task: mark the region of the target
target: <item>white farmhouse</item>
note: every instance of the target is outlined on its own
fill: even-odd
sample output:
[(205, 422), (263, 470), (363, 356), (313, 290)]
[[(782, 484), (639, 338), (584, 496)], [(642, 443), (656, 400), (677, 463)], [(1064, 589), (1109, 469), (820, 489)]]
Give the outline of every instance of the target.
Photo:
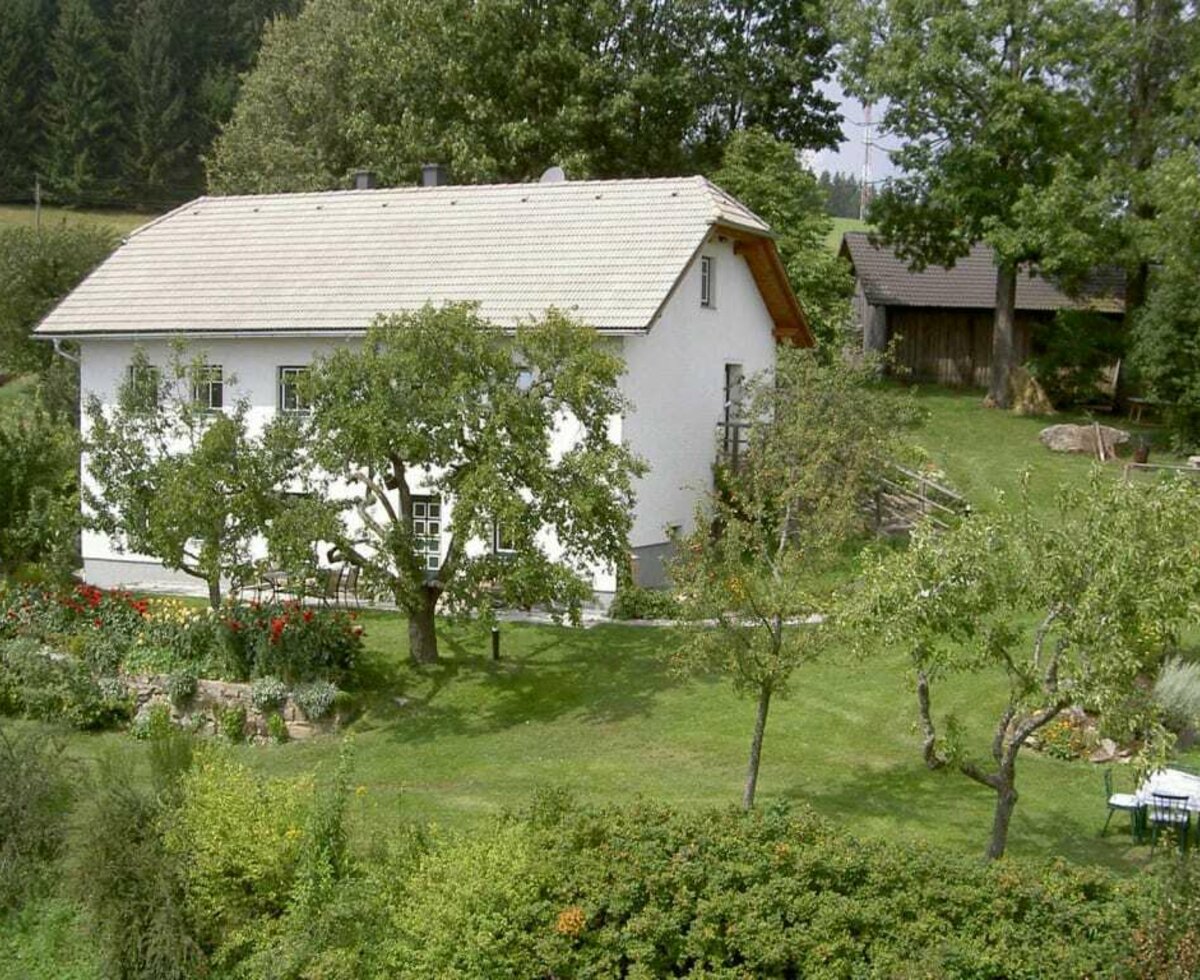
[[(134, 233), (37, 327), (38, 337), (75, 342), (81, 361), (81, 389), (111, 403), (138, 344), (153, 363), (165, 363), (171, 342), (181, 337), (213, 367), (207, 397), (226, 406), (244, 396), (260, 420), (288, 407), (290, 374), (335, 344), (357, 343), (376, 314), (415, 310), (429, 302), (478, 300), (482, 315), (506, 328), (554, 306), (593, 326), (621, 352), (627, 368), (621, 385), (634, 408), (611, 429), (651, 466), (640, 485), (631, 541), (641, 582), (658, 584), (670, 527), (688, 528), (699, 494), (710, 486), (721, 427), (741, 379), (772, 367), (776, 343), (813, 343), (765, 222), (706, 180), (686, 178), (398, 188), (196, 199)], [(176, 577), (145, 556), (127, 553), (105, 536), (89, 532), (83, 538), (84, 574), (101, 586), (171, 580)], [(597, 570), (594, 586), (601, 593), (615, 588), (612, 570)]]

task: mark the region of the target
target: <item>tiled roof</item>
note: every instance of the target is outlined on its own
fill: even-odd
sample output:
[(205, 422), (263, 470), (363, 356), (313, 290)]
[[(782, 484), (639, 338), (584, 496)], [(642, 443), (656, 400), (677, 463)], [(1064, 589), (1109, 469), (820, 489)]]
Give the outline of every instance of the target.
[[(991, 309), (995, 306), (996, 271), (992, 248), (984, 244), (977, 244), (951, 268), (932, 266), (916, 273), (888, 247), (872, 245), (867, 232), (846, 232), (843, 237), (843, 252), (848, 254), (869, 303), (882, 306), (936, 307)], [(1123, 312), (1123, 277), (1117, 269), (1098, 269), (1091, 276), (1078, 297), (1070, 297), (1051, 281), (1039, 275), (1022, 272), (1017, 281), (1016, 309), (1030, 311), (1050, 311), (1062, 308), (1088, 308), (1103, 312)]]
[(646, 329), (713, 225), (722, 225), (757, 237), (771, 234), (762, 220), (702, 177), (412, 188), (227, 197), (202, 197), (137, 230), (39, 325), (37, 333), (55, 335), (362, 330), (378, 313), (414, 310), (431, 301), (479, 300), (483, 316), (508, 327), (553, 305), (604, 331)]

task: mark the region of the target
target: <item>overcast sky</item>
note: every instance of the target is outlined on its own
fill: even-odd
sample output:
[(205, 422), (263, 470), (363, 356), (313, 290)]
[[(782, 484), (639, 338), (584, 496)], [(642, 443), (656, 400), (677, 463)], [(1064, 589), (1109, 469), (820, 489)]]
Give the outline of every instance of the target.
[[(864, 118), (863, 106), (858, 101), (845, 95), (835, 81), (822, 85), (822, 90), (840, 104), (844, 119), (842, 126), (844, 140), (837, 149), (820, 152), (814, 155), (813, 168), (818, 175), (822, 170), (850, 173), (857, 177), (861, 174), (864, 154), (862, 122)], [(895, 173), (895, 168), (891, 166), (884, 148), (877, 142), (872, 152), (872, 179), (878, 181)], [(875, 114), (878, 119), (878, 106)]]

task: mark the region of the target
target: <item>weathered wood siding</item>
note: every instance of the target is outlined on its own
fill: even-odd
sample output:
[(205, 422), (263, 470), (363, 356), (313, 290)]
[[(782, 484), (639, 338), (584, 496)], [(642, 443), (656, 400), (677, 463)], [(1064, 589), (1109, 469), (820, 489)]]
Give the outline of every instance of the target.
[[(993, 321), (991, 310), (893, 307), (887, 309), (887, 330), (889, 342), (896, 341), (896, 366), (913, 380), (931, 381), (952, 386), (986, 387), (989, 383)], [(1050, 318), (1052, 314), (1034, 314), (1017, 311), (1015, 325), (1015, 353), (1018, 364), (1030, 357), (1033, 326)]]

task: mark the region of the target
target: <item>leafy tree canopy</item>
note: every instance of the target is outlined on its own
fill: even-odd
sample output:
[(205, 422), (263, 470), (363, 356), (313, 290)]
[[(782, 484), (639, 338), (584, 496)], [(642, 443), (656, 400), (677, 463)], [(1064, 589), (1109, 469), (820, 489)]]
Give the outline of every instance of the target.
[(126, 382), (119, 388), (117, 404), (107, 409), (94, 392), (84, 405), (87, 420), (84, 495), (90, 525), (130, 550), (158, 559), (163, 565), (205, 581), (213, 608), (219, 607), (224, 582), (235, 592), (255, 573), (252, 546), (260, 534), (273, 532), (273, 522), (288, 511), (289, 499), (283, 491), (296, 481), (300, 449), (294, 428), (276, 419), (259, 436), (250, 433), (245, 400), (223, 410), (211, 410), (198, 396), (209, 379), (209, 368), (202, 359), (187, 362), (178, 348), (165, 367), (152, 366), (142, 351), (135, 351)]
[(1200, 492), (1192, 481), (1143, 484), (1117, 482), (1097, 471), (1087, 484), (1061, 490), (1053, 516), (1039, 517), (1025, 495), (1017, 508), (971, 518), (946, 533), (918, 532), (907, 550), (881, 557), (867, 567), (863, 582), (841, 614), (859, 640), (875, 639), (910, 652), (919, 682), (932, 686), (952, 673), (998, 676), (1005, 687), (986, 760), (977, 757), (958, 721), (948, 717), (938, 741), (943, 760), (996, 793), (996, 809), (987, 854), (994, 859), (1005, 854), (1009, 824), (1017, 800), (1016, 763), (1028, 739), (1074, 704), (1102, 715), (1109, 730), (1131, 738), (1155, 731), (1153, 708), (1139, 694), (1139, 679), (1151, 672), (1178, 630), (1193, 616), (1200, 591), (1200, 547), (1192, 530), (1200, 519)]
[(920, 418), (908, 394), (879, 383), (871, 364), (854, 366), (837, 357), (823, 363), (812, 350), (783, 348), (774, 375), (753, 380), (744, 399), (739, 453), (718, 469), (717, 486), (697, 510), (695, 531), (682, 542), (671, 572), (689, 618), (699, 623), (674, 660), (683, 671), (716, 671), (730, 675), (737, 690), (756, 696), (758, 708), (743, 803), (748, 808), (753, 802), (770, 699), (785, 692), (793, 670), (821, 653), (828, 642), (819, 616), (829, 608), (829, 575), (868, 531), (866, 505), (882, 462), (905, 451), (904, 430)]
[(811, 1), (714, 3), (707, 0), (606, 0), (597, 4), (527, 3), (520, 0), (435, 0), (421, 5), (392, 0), (312, 0), (297, 17), (273, 25), (232, 121), (219, 140), (209, 166), (210, 186), (221, 192), (341, 187), (350, 168), (368, 165), (389, 184), (411, 183), (423, 162), (443, 161), (459, 182), (527, 180), (557, 162), (575, 177), (658, 176), (710, 170), (718, 164), (725, 142), (739, 129), (756, 125), (803, 148), (830, 146), (839, 136), (837, 108), (818, 88), (832, 70), (825, 8)]
[[(369, 583), (390, 595), (409, 616), (411, 651), (417, 662), (436, 659), (435, 609), (489, 615), (495, 597), (511, 608), (549, 601), (575, 613), (591, 589), (586, 577), (594, 566), (617, 566), (625, 560), (633, 501), (632, 480), (643, 468), (627, 449), (609, 439), (610, 422), (625, 406), (617, 384), (623, 363), (591, 330), (554, 311), (508, 335), (479, 316), (474, 304), (450, 304), (377, 320), (360, 348), (342, 348), (314, 363), (307, 387), (312, 403), (305, 436), (320, 474), (316, 498), (331, 501), (336, 514), (316, 526), (342, 557), (362, 569)], [(555, 432), (575, 437), (570, 448), (556, 447)], [(437, 513), (415, 511), (421, 500), (438, 503)], [(563, 555), (550, 557), (548, 534), (555, 539)], [(448, 531), (448, 544), (440, 551), (436, 543)]]

